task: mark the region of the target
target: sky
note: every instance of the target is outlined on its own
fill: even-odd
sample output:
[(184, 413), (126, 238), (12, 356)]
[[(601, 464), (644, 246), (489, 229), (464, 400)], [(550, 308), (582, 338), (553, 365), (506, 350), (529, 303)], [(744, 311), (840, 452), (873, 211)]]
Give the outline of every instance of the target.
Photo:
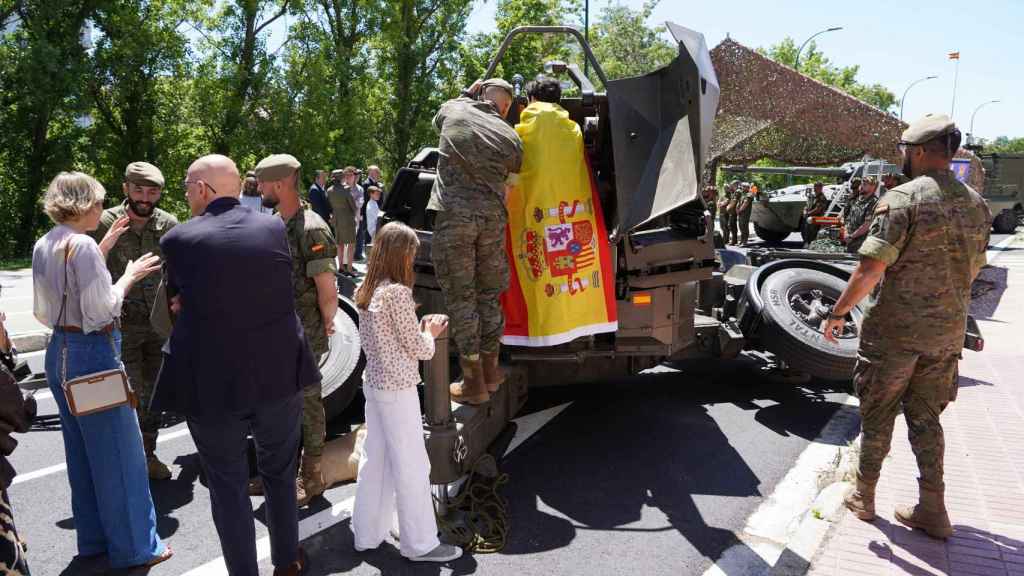
[[(867, 84), (881, 83), (900, 98), (908, 86), (917, 79), (936, 74), (939, 78), (916, 84), (907, 95), (903, 120), (911, 121), (929, 112), (952, 114), (964, 134), (970, 131), (971, 117), (977, 106), (989, 100), (1002, 100), (978, 110), (974, 122), (975, 137), (992, 139), (998, 136), (1024, 137), (1024, 109), (1021, 96), (1024, 91), (1024, 0), (927, 1), (859, 0), (847, 3), (830, 0), (719, 0), (714, 2), (685, 0), (661, 0), (648, 24), (655, 25), (670, 21), (703, 33), (711, 49), (727, 36), (749, 47), (769, 46), (789, 36), (799, 44), (820, 30), (840, 26), (844, 29), (821, 35), (816, 40), (818, 48), (838, 66), (860, 65), (858, 80)], [(483, 0), (475, 7), (469, 22), (469, 33), (493, 31), (496, 0)], [(952, 100), (956, 61), (948, 60), (949, 52), (960, 52), (955, 108)], [(591, 23), (609, 1), (590, 0)], [(639, 9), (644, 0), (619, 0), (623, 4)]]

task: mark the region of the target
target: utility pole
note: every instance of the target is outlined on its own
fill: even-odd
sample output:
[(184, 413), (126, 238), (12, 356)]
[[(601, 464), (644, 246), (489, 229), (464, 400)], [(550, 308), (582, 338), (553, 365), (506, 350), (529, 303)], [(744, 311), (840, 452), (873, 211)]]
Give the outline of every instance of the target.
[(931, 75), (917, 80), (911, 83), (906, 89), (900, 101), (901, 102), (899, 118), (901, 122), (903, 119), (904, 104), (907, 94), (912, 87), (919, 83), (928, 80), (935, 79), (939, 76)]
[[(589, 47), (589, 0), (585, 0), (584, 27), (584, 36), (586, 41)], [(588, 76), (589, 68), (589, 59), (586, 57), (586, 53), (584, 53), (584, 76)]]
[(841, 27), (833, 27), (818, 32), (809, 37), (807, 40), (805, 40), (798, 50), (796, 55), (794, 67), (795, 70), (799, 71), (799, 63), (800, 55), (805, 46), (814, 38), (822, 34), (830, 32), (838, 31), (844, 29)]

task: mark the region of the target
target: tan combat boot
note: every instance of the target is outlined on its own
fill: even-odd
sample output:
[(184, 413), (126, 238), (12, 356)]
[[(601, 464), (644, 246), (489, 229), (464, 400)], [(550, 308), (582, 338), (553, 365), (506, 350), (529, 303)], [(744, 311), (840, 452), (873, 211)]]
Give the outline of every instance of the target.
[(168, 466), (159, 460), (155, 454), (157, 434), (143, 434), (144, 449), (146, 457), (148, 478), (151, 480), (168, 480), (172, 478), (172, 473)]
[(844, 505), (859, 519), (865, 521), (871, 521), (875, 519), (875, 489), (877, 482), (877, 477), (872, 481), (862, 480), (858, 474), (855, 490), (849, 494), (844, 499)]
[(501, 384), (505, 382), (505, 374), (499, 364), (499, 352), (482, 352), (481, 357), (483, 368), (483, 378), (485, 382), (487, 390), (491, 395), (497, 392)]
[(908, 527), (921, 529), (931, 537), (944, 540), (954, 533), (944, 503), (944, 486), (936, 486), (928, 484), (919, 479), (919, 503), (914, 506), (901, 506), (896, 508), (895, 515), (897, 520)]
[(453, 401), (464, 404), (477, 405), (489, 401), (489, 394), (484, 381), (483, 364), (479, 356), (474, 359), (460, 356), (459, 362), (463, 375), (463, 380), (450, 384), (450, 396)]
[(296, 483), (296, 491), (297, 505), (301, 507), (305, 505), (314, 498), (323, 494), (325, 487), (322, 470), (322, 459), (318, 456), (307, 456), (303, 455), (301, 463), (301, 468), (300, 477)]

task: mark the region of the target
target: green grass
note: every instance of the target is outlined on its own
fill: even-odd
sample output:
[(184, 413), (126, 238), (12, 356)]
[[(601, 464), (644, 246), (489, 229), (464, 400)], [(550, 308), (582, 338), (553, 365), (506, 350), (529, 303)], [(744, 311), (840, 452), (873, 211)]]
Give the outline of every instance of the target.
[(8, 271), (22, 269), (31, 267), (31, 258), (13, 258), (11, 259), (0, 259), (0, 271)]

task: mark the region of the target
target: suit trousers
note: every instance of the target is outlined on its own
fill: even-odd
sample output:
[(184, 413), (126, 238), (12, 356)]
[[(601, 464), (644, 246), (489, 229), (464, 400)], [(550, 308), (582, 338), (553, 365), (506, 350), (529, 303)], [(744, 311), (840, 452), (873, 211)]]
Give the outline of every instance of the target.
[(220, 414), (203, 417), (188, 417), (187, 422), (198, 451), (210, 492), (213, 518), (221, 544), (226, 566), (231, 576), (259, 576), (252, 505), (247, 490), (249, 472), (247, 435), (251, 433), (256, 445), (258, 473), (263, 482), (270, 536), (272, 561), (275, 567), (283, 568), (298, 560), (298, 521), (296, 499), (296, 474), (302, 415), (302, 394), (297, 392), (292, 397), (241, 413)]
[(367, 241), (367, 227), (365, 215), (360, 219), (357, 227), (355, 251), (353, 256), (355, 260), (362, 260), (364, 257), (364, 252)]
[(429, 552), (439, 545), (436, 520), (429, 481), (430, 466), (425, 447), (419, 399), (415, 387), (394, 391), (383, 391), (364, 385), (367, 434), (364, 446), (364, 454), (359, 465), (352, 521), (355, 547), (365, 550), (377, 548), (385, 539), (391, 527), (397, 504), (401, 554), (409, 559)]

